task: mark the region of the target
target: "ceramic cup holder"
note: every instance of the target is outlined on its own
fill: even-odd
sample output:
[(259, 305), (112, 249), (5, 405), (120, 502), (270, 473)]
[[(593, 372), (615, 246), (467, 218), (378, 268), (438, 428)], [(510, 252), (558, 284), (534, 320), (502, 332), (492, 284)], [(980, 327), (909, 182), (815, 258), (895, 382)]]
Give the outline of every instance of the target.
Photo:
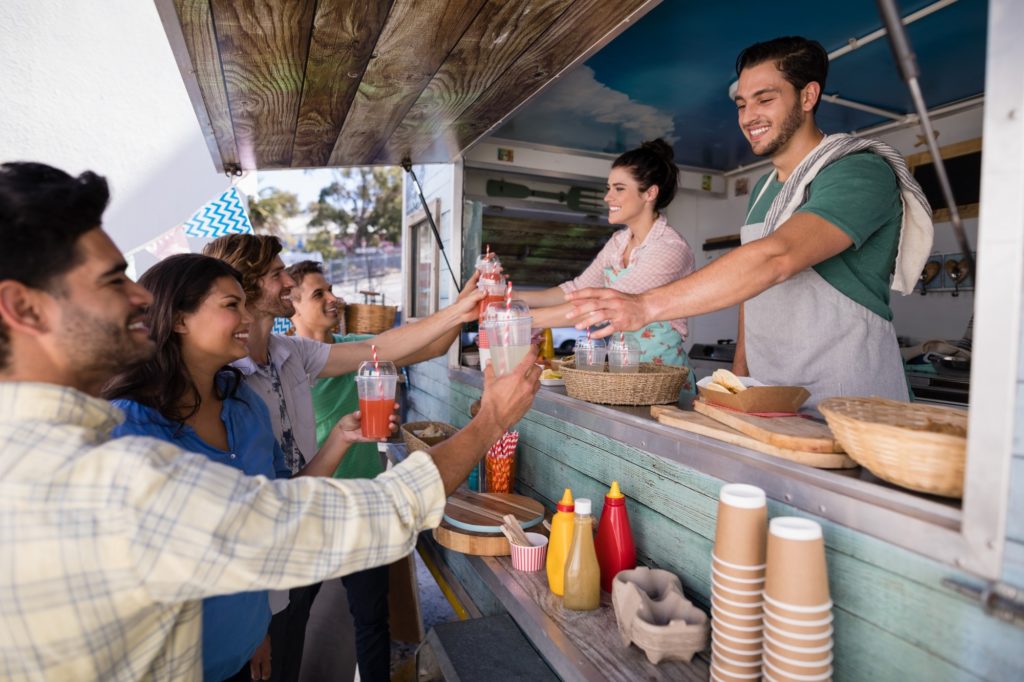
[(708, 616), (684, 597), (679, 578), (669, 571), (639, 567), (635, 569), (619, 572), (613, 582), (612, 601), (623, 645), (635, 644), (646, 653), (648, 660), (655, 665), (663, 660), (690, 661), (694, 654), (704, 649), (707, 643), (708, 629)]

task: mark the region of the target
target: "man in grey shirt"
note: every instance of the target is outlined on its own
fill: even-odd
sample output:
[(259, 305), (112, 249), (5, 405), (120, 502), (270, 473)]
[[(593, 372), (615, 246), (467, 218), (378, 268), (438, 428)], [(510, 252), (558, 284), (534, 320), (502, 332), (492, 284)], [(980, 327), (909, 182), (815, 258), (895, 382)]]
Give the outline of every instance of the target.
[[(327, 344), (298, 336), (284, 336), (271, 334), (275, 317), (290, 317), (295, 313), (290, 297), (295, 282), (287, 273), (280, 255), (281, 243), (277, 238), (265, 235), (235, 234), (216, 239), (204, 248), (204, 253), (228, 262), (242, 274), (247, 309), (254, 318), (248, 342), (249, 356), (233, 363), (242, 373), (247, 384), (263, 397), (269, 410), (274, 430), (294, 475), (316, 454), (316, 424), (311, 392), (311, 379), (336, 376), (354, 371), (361, 362), (371, 359), (371, 344), (376, 345), (378, 357), (383, 360), (399, 361), (446, 335), (453, 342), (462, 324), (475, 319), (482, 294), (475, 290), (466, 292), (451, 306), (425, 319), (387, 331), (368, 341), (343, 344)], [(291, 590), (288, 608), (275, 614), (270, 629), (272, 653), (272, 680), (298, 680), (306, 628), (312, 603), (320, 588), (320, 584)]]

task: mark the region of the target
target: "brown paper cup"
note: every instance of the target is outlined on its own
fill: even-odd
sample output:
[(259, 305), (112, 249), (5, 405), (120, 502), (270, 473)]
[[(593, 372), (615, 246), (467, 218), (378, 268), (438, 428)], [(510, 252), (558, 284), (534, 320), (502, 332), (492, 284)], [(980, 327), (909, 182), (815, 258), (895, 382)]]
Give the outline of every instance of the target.
[(721, 644), (728, 651), (747, 654), (761, 651), (763, 648), (764, 637), (759, 637), (748, 639), (733, 638), (719, 631), (712, 632), (712, 641)]
[(728, 589), (742, 591), (763, 591), (764, 587), (764, 577), (752, 577), (738, 576), (728, 571), (717, 567), (713, 561), (711, 575), (712, 581)]
[(758, 669), (756, 674), (751, 673), (739, 674), (731, 674), (718, 667), (717, 668), (713, 661), (710, 670), (710, 677), (717, 682), (749, 682), (762, 679), (760, 669)]
[(796, 517), (778, 517), (771, 520), (768, 537), (766, 578), (765, 591), (776, 601), (795, 606), (818, 606), (829, 601), (828, 579), (823, 539), (820, 525), (813, 521)]
[(727, 563), (744, 566), (759, 566), (765, 563), (767, 514), (766, 499), (764, 491), (757, 487), (743, 484), (727, 484), (722, 487), (719, 500), (714, 550), (714, 556)]
[(712, 651), (713, 655), (739, 663), (747, 663), (752, 664), (761, 662), (763, 651), (761, 647), (749, 650), (734, 648), (724, 641), (717, 640), (713, 640), (712, 645)]
[(793, 646), (774, 637), (772, 631), (768, 631), (765, 635), (764, 647), (781, 656), (792, 659), (806, 662), (819, 661), (832, 652), (833, 644), (831, 638), (827, 639), (825, 643), (814, 646)]
[(763, 602), (746, 603), (735, 601), (726, 596), (718, 592), (713, 587), (712, 594), (712, 605), (721, 610), (725, 611), (741, 620), (752, 620), (755, 616), (760, 617), (763, 612)]
[(719, 668), (723, 672), (731, 676), (738, 676), (742, 677), (746, 675), (755, 674), (759, 675), (761, 670), (761, 660), (760, 655), (756, 661), (748, 662), (741, 662), (721, 654), (712, 650), (712, 664)]
[(817, 622), (813, 625), (799, 626), (790, 623), (782, 622), (769, 613), (765, 613), (763, 619), (763, 623), (769, 623), (774, 630), (798, 636), (814, 636), (818, 638), (824, 637), (827, 632), (832, 628), (832, 621), (821, 622)]
[(752, 613), (739, 613), (728, 609), (717, 603), (713, 599), (711, 613), (712, 617), (735, 628), (744, 628), (757, 627), (762, 624), (762, 615), (760, 611)]
[(745, 580), (756, 580), (763, 581), (765, 577), (765, 564), (750, 566), (737, 564), (723, 561), (712, 552), (712, 568), (718, 574), (728, 577)]
[(728, 637), (737, 640), (751, 640), (763, 637), (763, 625), (760, 623), (754, 626), (736, 626), (719, 619), (712, 614), (712, 629), (717, 634), (723, 634)]
[(834, 631), (831, 625), (827, 626), (824, 630), (813, 634), (806, 634), (794, 633), (780, 628), (774, 623), (764, 622), (764, 633), (768, 633), (776, 643), (787, 646), (802, 648), (816, 648), (831, 644)]
[(777, 617), (793, 620), (802, 623), (819, 621), (828, 618), (833, 606), (832, 600), (813, 606), (803, 606), (787, 604), (765, 595), (764, 601), (766, 605)]
[(765, 665), (773, 672), (778, 672), (780, 676), (798, 680), (814, 678), (823, 675), (828, 675), (831, 671), (833, 657), (831, 653), (813, 662), (797, 661), (775, 653), (766, 646), (764, 654)]

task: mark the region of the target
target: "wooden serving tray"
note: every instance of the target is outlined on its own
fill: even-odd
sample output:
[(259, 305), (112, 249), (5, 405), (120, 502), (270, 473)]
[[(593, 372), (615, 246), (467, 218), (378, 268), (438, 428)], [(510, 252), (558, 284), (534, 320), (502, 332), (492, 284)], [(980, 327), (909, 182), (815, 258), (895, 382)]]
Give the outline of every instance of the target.
[(840, 453), (844, 452), (827, 424), (800, 416), (764, 417), (728, 410), (699, 400), (694, 402), (694, 410), (759, 441), (782, 448), (809, 452), (832, 453)]
[(660, 423), (694, 433), (809, 466), (827, 469), (853, 468), (859, 466), (845, 454), (812, 452), (784, 448), (760, 441), (711, 418), (697, 412), (684, 411), (675, 406), (652, 406), (651, 415)]

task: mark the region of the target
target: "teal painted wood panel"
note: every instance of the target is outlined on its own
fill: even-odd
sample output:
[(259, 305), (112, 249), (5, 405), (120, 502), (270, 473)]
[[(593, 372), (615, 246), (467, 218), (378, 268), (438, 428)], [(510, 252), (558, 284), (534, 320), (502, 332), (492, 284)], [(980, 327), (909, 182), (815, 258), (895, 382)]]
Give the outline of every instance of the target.
[[(827, 539), (833, 597), (837, 605), (837, 679), (1012, 679), (1024, 676), (1023, 631), (986, 616), (977, 605), (941, 587), (941, 579), (958, 574), (949, 567), (819, 518)], [(664, 567), (682, 576), (688, 595), (706, 607), (709, 593), (709, 561), (720, 480), (533, 410), (518, 426), (521, 436), (518, 482), (524, 491), (552, 506), (567, 484), (581, 497), (592, 496), (598, 507), (611, 479), (617, 479), (625, 492), (639, 551), (644, 563)], [(455, 424), (466, 423), (454, 416), (480, 395), (478, 389), (455, 382), (450, 385), (449, 399)], [(774, 501), (770, 505), (770, 514), (812, 516)]]

